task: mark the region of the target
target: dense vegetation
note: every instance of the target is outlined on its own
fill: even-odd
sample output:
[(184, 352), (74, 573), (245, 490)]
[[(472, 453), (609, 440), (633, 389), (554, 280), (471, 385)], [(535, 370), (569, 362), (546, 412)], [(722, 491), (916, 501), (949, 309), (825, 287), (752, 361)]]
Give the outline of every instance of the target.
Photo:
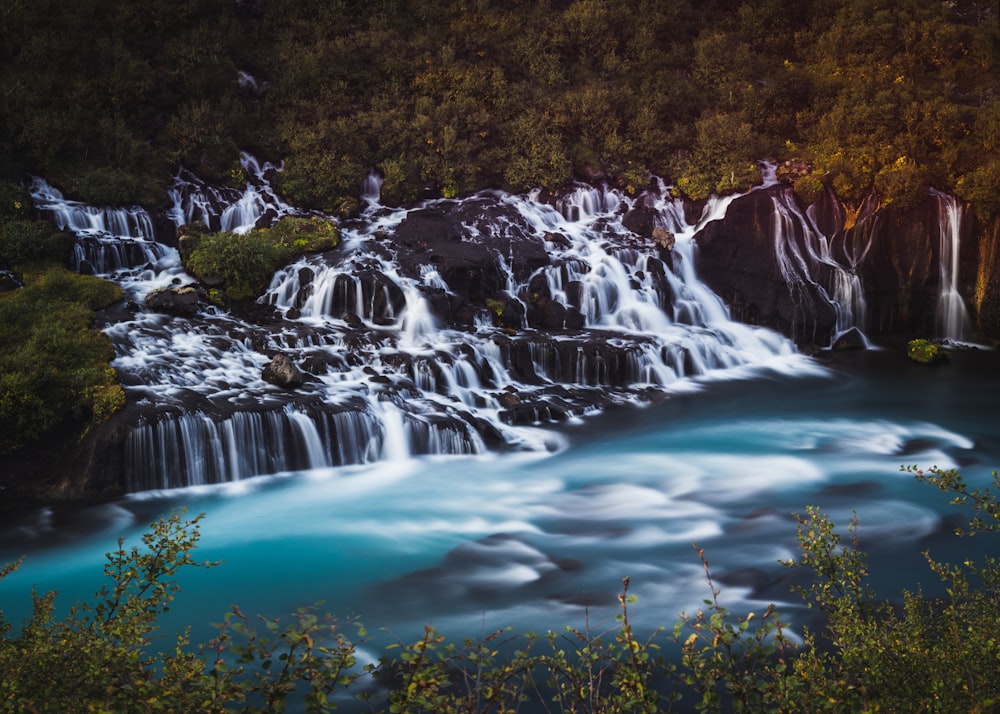
[(0, 455), (37, 443), (67, 422), (75, 433), (78, 426), (101, 422), (125, 404), (125, 396), (109, 363), (114, 351), (108, 338), (93, 327), (95, 311), (123, 298), (120, 287), (95, 277), (74, 274), (65, 269), (73, 239), (45, 223), (28, 219), (29, 197), (13, 191), (0, 195), (0, 268), (8, 269), (8, 279), (23, 282), (23, 288), (0, 290)]
[(185, 231), (181, 245), (185, 269), (204, 283), (221, 285), (224, 296), (234, 300), (246, 300), (261, 295), (273, 271), (305, 253), (329, 250), (338, 245), (339, 235), (335, 224), (320, 218), (284, 217), (269, 228), (257, 228), (243, 234), (228, 232), (204, 234), (189, 229)]
[[(456, 644), (429, 627), (417, 641), (392, 644), (377, 663), (362, 665), (359, 647), (367, 640), (364, 627), (302, 609), (285, 619), (250, 619), (235, 605), (212, 640), (194, 648), (186, 632), (169, 641), (157, 639), (157, 620), (179, 593), (178, 574), (183, 568), (218, 565), (194, 560), (193, 553), (199, 539), (198, 518), (187, 521), (178, 513), (154, 523), (139, 547), (119, 544), (107, 557), (105, 584), (90, 602), (76, 603), (62, 619), (55, 616), (55, 593), (34, 594), (33, 613), (19, 628), (0, 618), (0, 710), (50, 712), (283, 711), (290, 707), (316, 713), (344, 707), (393, 712), (662, 712), (675, 706), (702, 711), (963, 712), (992, 711), (1000, 702), (1000, 568), (994, 558), (948, 565), (927, 557), (931, 569), (947, 588), (943, 599), (902, 591), (899, 606), (877, 598), (866, 583), (868, 572), (853, 523), (846, 543), (823, 513), (812, 507), (798, 521), (799, 558), (784, 564), (806, 575), (802, 596), (822, 617), (797, 646), (772, 606), (737, 618), (721, 607), (708, 563), (701, 551), (710, 593), (700, 611), (680, 615), (671, 632), (660, 629), (640, 638), (628, 618), (635, 601), (624, 578), (617, 626), (603, 632), (572, 629), (539, 637), (502, 631)], [(964, 536), (1000, 531), (1000, 480), (994, 471), (992, 489), (970, 489), (957, 472), (934, 469), (914, 475), (954, 495), (954, 503), (971, 505), (973, 512)], [(16, 562), (0, 570), (0, 579), (18, 567)]]
[(824, 183), (855, 204), (874, 186), (883, 202), (910, 200), (924, 184), (953, 190), (988, 214), (1000, 207), (995, 187), (1000, 180), (1000, 20), (995, 3), (982, 0), (800, 0), (547, 1), (313, 0), (180, 0), (171, 3), (74, 1), (8, 2), (0, 10), (0, 150), (7, 173), (38, 172), (81, 198), (99, 202), (163, 202), (163, 186), (180, 162), (208, 179), (238, 179), (237, 149), (287, 161), (282, 188), (290, 201), (333, 210), (374, 167), (384, 175), (388, 200), (410, 199), (426, 190), (447, 195), (492, 185), (517, 190), (540, 184), (555, 187), (576, 176), (609, 178), (635, 190), (651, 172), (666, 177), (690, 196), (741, 187), (757, 179), (759, 158), (807, 160), (812, 170), (798, 178), (799, 194), (808, 199)]

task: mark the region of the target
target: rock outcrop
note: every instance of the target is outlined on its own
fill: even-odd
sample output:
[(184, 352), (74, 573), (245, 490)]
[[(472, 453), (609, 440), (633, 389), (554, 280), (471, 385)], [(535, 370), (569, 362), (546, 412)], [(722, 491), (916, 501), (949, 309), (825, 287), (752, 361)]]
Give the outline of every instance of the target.
[(264, 368), (262, 372), (262, 379), (267, 382), (286, 389), (291, 389), (302, 385), (305, 381), (305, 375), (286, 354), (276, 354)]
[[(805, 210), (795, 204), (790, 188), (779, 186), (751, 192), (734, 200), (723, 219), (708, 224), (697, 234), (697, 269), (701, 278), (727, 303), (735, 319), (776, 329), (803, 344), (827, 345), (850, 325), (870, 336), (880, 334), (939, 334), (941, 330), (939, 310), (943, 275), (951, 265), (943, 265), (942, 232), (957, 229), (960, 234), (956, 290), (973, 317), (979, 339), (989, 341), (1000, 337), (1000, 220), (980, 228), (971, 210), (963, 207), (957, 227), (947, 225), (948, 197), (930, 191), (921, 203), (904, 209), (893, 205), (879, 208), (874, 194), (854, 212), (849, 212), (827, 191)], [(853, 307), (852, 320), (841, 325), (844, 310)]]
[(199, 309), (199, 295), (197, 289), (191, 286), (178, 287), (166, 288), (150, 291), (144, 299), (145, 306), (151, 310), (176, 315), (194, 315)]

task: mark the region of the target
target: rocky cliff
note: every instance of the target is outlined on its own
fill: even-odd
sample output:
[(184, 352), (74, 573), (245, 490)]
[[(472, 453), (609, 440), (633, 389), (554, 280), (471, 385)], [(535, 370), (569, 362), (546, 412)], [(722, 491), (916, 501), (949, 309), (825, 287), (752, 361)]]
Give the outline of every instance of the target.
[(856, 211), (848, 211), (831, 193), (824, 193), (807, 209), (798, 204), (789, 187), (776, 186), (751, 192), (734, 200), (723, 219), (708, 223), (697, 235), (696, 265), (703, 280), (727, 302), (735, 319), (770, 327), (790, 336), (799, 343), (827, 346), (839, 331), (854, 325), (873, 338), (880, 334), (920, 335), (991, 342), (1000, 338), (1000, 218), (985, 224), (978, 222), (973, 211), (947, 195), (931, 191), (914, 206), (880, 206), (874, 195)]

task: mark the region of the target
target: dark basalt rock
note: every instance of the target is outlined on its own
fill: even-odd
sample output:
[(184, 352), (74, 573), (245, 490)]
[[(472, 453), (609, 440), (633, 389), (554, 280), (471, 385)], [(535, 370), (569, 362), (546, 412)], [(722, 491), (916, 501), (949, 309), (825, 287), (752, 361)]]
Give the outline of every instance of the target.
[(251, 300), (244, 301), (235, 301), (228, 306), (232, 314), (243, 320), (259, 326), (263, 326), (277, 324), (282, 321), (282, 316), (275, 306)]
[(453, 292), (476, 304), (483, 305), (487, 298), (502, 293), (507, 281), (499, 266), (506, 262), (520, 281), (549, 262), (544, 239), (540, 238), (514, 208), (505, 205), (490, 196), (481, 196), (461, 201), (442, 201), (410, 213), (398, 226), (393, 237), (401, 270), (410, 276), (419, 277), (421, 266), (432, 263)]
[(305, 375), (292, 361), (287, 355), (277, 354), (264, 368), (261, 376), (264, 381), (286, 389), (301, 386), (305, 380)]
[(838, 351), (859, 350), (866, 349), (867, 344), (863, 334), (856, 328), (851, 328), (838, 336), (831, 346), (831, 350)]
[(645, 238), (651, 238), (656, 227), (657, 212), (655, 208), (656, 197), (644, 192), (638, 198), (633, 206), (625, 215), (622, 220), (622, 224), (629, 230)]
[(12, 270), (0, 269), (0, 293), (9, 292), (23, 287), (23, 282), (20, 275)]
[(165, 288), (151, 291), (145, 296), (144, 303), (147, 308), (156, 311), (175, 315), (188, 316), (197, 313), (199, 306), (199, 295), (197, 289), (191, 286)]
[(775, 257), (773, 228), (775, 207), (771, 197), (773, 191), (786, 191), (791, 189), (777, 188), (752, 192), (734, 200), (723, 219), (710, 222), (697, 235), (696, 268), (700, 277), (729, 305), (734, 319), (771, 328), (790, 336), (800, 343), (827, 343), (836, 323), (836, 313), (818, 286), (819, 280), (794, 286), (787, 285)]
[(675, 237), (672, 233), (662, 228), (658, 227), (653, 229), (651, 236), (652, 240), (661, 250), (669, 252), (673, 250), (675, 243)]

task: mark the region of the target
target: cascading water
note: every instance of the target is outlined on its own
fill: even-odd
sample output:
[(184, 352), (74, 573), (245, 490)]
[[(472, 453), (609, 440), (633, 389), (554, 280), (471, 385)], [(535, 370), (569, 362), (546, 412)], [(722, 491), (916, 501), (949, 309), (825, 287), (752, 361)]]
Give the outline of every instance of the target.
[[(811, 617), (788, 599), (780, 561), (795, 556), (793, 513), (811, 502), (842, 524), (857, 510), (867, 548), (880, 593), (927, 577), (923, 551), (950, 547), (944, 502), (897, 474), (900, 462), (959, 466), (996, 463), (996, 358), (986, 350), (957, 351), (954, 366), (934, 379), (890, 350), (830, 354), (833, 373), (796, 354), (790, 342), (773, 332), (738, 324), (695, 272), (696, 239), (738, 199), (712, 200), (694, 226), (663, 187), (637, 199), (588, 187), (550, 204), (538, 197), (488, 194), (395, 210), (370, 202), (357, 220), (343, 221), (341, 247), (279, 269), (260, 305), (242, 306), (251, 321), (212, 306), (182, 317), (144, 310), (105, 328), (116, 349), (115, 366), (129, 395), (124, 459), (135, 495), (111, 502), (44, 509), (0, 528), (4, 560), (53, 546), (3, 581), (13, 621), (29, 616), (33, 583), (60, 589), (62, 599), (87, 599), (115, 536), (133, 540), (150, 520), (178, 507), (205, 514), (202, 544), (208, 557), (227, 561), (210, 579), (192, 574), (161, 624), (165, 634), (192, 626), (192, 642), (217, 637), (213, 623), (234, 604), (270, 618), (319, 600), (334, 614), (354, 613), (378, 629), (364, 648), (377, 654), (385, 641), (417, 641), (430, 621), (453, 641), (497, 628), (540, 632), (614, 621), (621, 578), (628, 575), (642, 604), (630, 617), (640, 632), (698, 608), (707, 590), (691, 541), (709, 552), (727, 609), (742, 614), (774, 601), (795, 630)], [(151, 287), (191, 282), (170, 248), (160, 262), (110, 272), (138, 303)], [(276, 351), (289, 357), (307, 374), (303, 386), (287, 391), (262, 381), (261, 371)], [(624, 229), (640, 208), (662, 232), (656, 242)], [(239, 196), (201, 213), (215, 222)]]
[(958, 342), (969, 338), (971, 325), (967, 309), (958, 288), (959, 270), (959, 255), (962, 214), (962, 207), (955, 197), (932, 189), (931, 194), (937, 201), (938, 211), (940, 290), (937, 311), (937, 319), (940, 335), (945, 339)]
[[(125, 445), (130, 490), (148, 490), (240, 480), (256, 475), (427, 455), (479, 454), (492, 449), (549, 449), (550, 437), (534, 428), (537, 423), (575, 418), (616, 404), (642, 402), (671, 391), (688, 391), (700, 380), (738, 378), (750, 370), (819, 371), (776, 333), (732, 322), (723, 304), (694, 274), (692, 235), (698, 226), (686, 225), (681, 208), (664, 190), (654, 197), (657, 225), (676, 233), (674, 251), (666, 253), (628, 231), (621, 223), (633, 200), (604, 188), (578, 187), (553, 207), (532, 197), (485, 193), (460, 202), (438, 201), (400, 210), (380, 206), (375, 179), (369, 178), (362, 217), (344, 224), (340, 249), (306, 257), (278, 271), (259, 303), (274, 307), (278, 318), (262, 325), (249, 323), (211, 306), (187, 318), (142, 311), (105, 329), (117, 349), (114, 364), (133, 403), (135, 423)], [(274, 196), (266, 177), (276, 168), (242, 157), (249, 180), (244, 191), (211, 187), (182, 171), (176, 178), (169, 216), (178, 226), (197, 219), (219, 230), (241, 230), (297, 211)], [(475, 219), (460, 223), (456, 246), (474, 242), (497, 274), (495, 293), (476, 302), (463, 299), (454, 281), (462, 272), (441, 273), (437, 257), (415, 250), (404, 257), (394, 235), (421, 213), (456, 209), (473, 211)], [(149, 217), (133, 219), (134, 229), (101, 235), (108, 244), (137, 242), (155, 249), (156, 261), (123, 251), (120, 263), (95, 263), (95, 271), (117, 280), (128, 274), (128, 288), (138, 301), (148, 289), (190, 280), (180, 268), (176, 251), (154, 242)], [(32, 188), (41, 209), (83, 240), (92, 235), (95, 211), (64, 200), (41, 181)], [(300, 388), (289, 392), (262, 381), (261, 370), (280, 351), (304, 368), (308, 378)], [(543, 256), (549, 264), (525, 271), (516, 246), (529, 246), (536, 262)], [(727, 200), (709, 203), (701, 223), (725, 213)], [(102, 220), (125, 220), (112, 209), (101, 209)]]
[(153, 279), (155, 276), (180, 267), (175, 255), (167, 247), (155, 241), (156, 231), (153, 220), (147, 211), (138, 207), (102, 207), (66, 200), (59, 191), (38, 177), (32, 179), (29, 187), (36, 211), (58, 229), (72, 232), (76, 237), (72, 257), (72, 268), (80, 272), (97, 274), (125, 283), (139, 279)]
[(280, 171), (280, 167), (266, 162), (262, 164), (252, 156), (242, 152), (240, 159), (240, 165), (246, 179), (243, 189), (230, 186), (222, 187), (209, 184), (184, 169), (180, 169), (169, 192), (172, 206), (166, 211), (169, 217), (177, 227), (199, 220), (212, 230), (244, 233), (252, 229), (263, 219), (269, 224), (283, 216), (298, 213), (295, 209), (282, 201), (272, 189), (269, 180), (270, 174)]
[(813, 328), (818, 302), (829, 306), (835, 314), (835, 325), (830, 343), (853, 327), (861, 331), (865, 330), (867, 309), (858, 269), (871, 245), (867, 242), (857, 254), (845, 255), (846, 266), (836, 259), (831, 248), (830, 239), (817, 228), (813, 220), (799, 209), (790, 191), (780, 191), (771, 194), (773, 204), (775, 252), (780, 273), (789, 290), (795, 310), (795, 327), (797, 331), (806, 331)]

